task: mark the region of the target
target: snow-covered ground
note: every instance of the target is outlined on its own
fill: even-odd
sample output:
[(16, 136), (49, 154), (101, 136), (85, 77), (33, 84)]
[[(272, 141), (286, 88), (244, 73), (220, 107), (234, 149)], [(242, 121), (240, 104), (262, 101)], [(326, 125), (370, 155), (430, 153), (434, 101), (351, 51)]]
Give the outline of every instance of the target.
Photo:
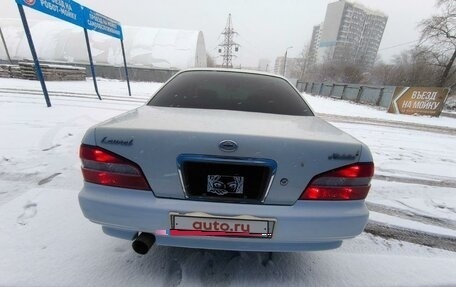
[[(364, 233), (356, 239), (345, 241), (342, 247), (336, 250), (320, 252), (274, 253), (270, 259), (267, 253), (245, 252), (231, 252), (154, 247), (147, 256), (138, 256), (131, 250), (129, 242), (108, 237), (102, 233), (99, 226), (90, 222), (83, 217), (77, 202), (77, 194), (82, 185), (78, 149), (83, 134), (89, 126), (143, 104), (160, 85), (156, 83), (132, 83), (133, 96), (129, 98), (125, 82), (99, 80), (99, 87), (104, 100), (97, 100), (91, 82), (48, 82), (48, 89), (58, 94), (51, 97), (53, 108), (46, 107), (38, 82), (8, 79), (0, 79), (0, 169), (0, 286), (80, 286), (93, 285), (133, 286), (152, 285), (164, 286), (191, 285), (247, 285), (348, 286), (456, 286), (456, 253), (393, 240), (386, 240)], [(406, 123), (455, 128), (456, 119), (392, 115), (375, 108), (322, 98), (304, 95), (317, 113), (404, 122), (404, 128), (381, 126), (362, 123), (333, 122), (333, 124), (367, 143), (373, 152), (377, 176), (367, 199), (369, 203), (397, 209), (411, 215), (456, 221), (456, 137), (455, 133), (440, 133), (407, 129)], [(456, 236), (454, 229), (429, 224), (374, 212), (372, 220), (447, 236)]]
[(362, 117), (374, 119), (380, 119), (384, 121), (395, 121), (407, 123), (415, 123), (436, 126), (440, 126), (456, 128), (456, 120), (446, 117), (439, 117), (417, 116), (405, 115), (386, 113), (384, 107), (368, 106), (361, 104), (355, 104), (351, 102), (338, 100), (333, 98), (307, 95), (306, 99), (317, 113), (337, 115)]

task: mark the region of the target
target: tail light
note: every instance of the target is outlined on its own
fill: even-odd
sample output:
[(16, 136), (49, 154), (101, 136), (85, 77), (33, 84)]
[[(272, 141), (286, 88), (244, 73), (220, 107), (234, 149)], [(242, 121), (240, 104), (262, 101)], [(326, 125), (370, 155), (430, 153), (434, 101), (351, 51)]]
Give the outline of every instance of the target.
[(91, 146), (82, 144), (80, 148), (80, 157), (82, 161), (82, 173), (85, 181), (97, 184), (104, 185), (126, 188), (144, 190), (151, 190), (151, 189), (140, 168), (137, 164), (116, 154), (103, 149), (99, 147)]
[(371, 163), (358, 163), (349, 165), (315, 176), (299, 198), (301, 200), (358, 200), (366, 198), (367, 195), (370, 188), (370, 182), (374, 173), (374, 164), (370, 162)]

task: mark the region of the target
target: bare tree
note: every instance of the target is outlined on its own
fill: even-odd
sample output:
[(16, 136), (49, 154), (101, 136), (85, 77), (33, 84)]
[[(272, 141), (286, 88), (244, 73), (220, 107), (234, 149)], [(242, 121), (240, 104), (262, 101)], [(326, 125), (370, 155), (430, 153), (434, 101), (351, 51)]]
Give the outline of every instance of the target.
[(333, 55), (333, 50), (327, 49), (320, 63), (312, 67), (306, 72), (305, 77), (312, 81), (323, 82), (355, 83), (362, 83), (365, 81), (366, 69), (363, 65), (357, 64), (355, 60), (351, 54), (349, 49), (342, 49), (338, 51), (337, 59), (334, 59)]
[(439, 86), (450, 85), (450, 80), (456, 72), (456, 68), (453, 67), (456, 59), (456, 1), (452, 0), (437, 0), (437, 5), (440, 9), (439, 14), (435, 15), (428, 19), (424, 20), (420, 23), (421, 31), (421, 41), (420, 46), (425, 47), (433, 58), (433, 62), (442, 69), (441, 75), (437, 83)]
[(440, 66), (435, 65), (433, 55), (426, 49), (420, 46), (418, 46), (412, 49), (404, 51), (394, 57), (392, 64), (385, 64), (381, 61), (376, 63), (375, 67), (370, 71), (369, 83), (373, 84), (388, 85), (411, 86), (434, 86), (438, 81), (442, 70)]
[(304, 75), (306, 71), (306, 69), (308, 65), (309, 44), (305, 45), (298, 58), (297, 59), (296, 65), (297, 67), (297, 78), (300, 80), (304, 80)]
[(370, 76), (367, 82), (368, 84), (377, 85), (392, 85), (395, 79), (395, 77), (393, 76), (396, 69), (396, 66), (391, 64), (387, 64), (381, 61), (380, 61), (375, 64), (375, 65), (371, 71), (369, 76)]
[(359, 65), (352, 63), (342, 63), (335, 67), (337, 68), (338, 73), (337, 73), (339, 77), (336, 79), (338, 82), (349, 83), (360, 83), (364, 82), (364, 77), (365, 73), (363, 68)]

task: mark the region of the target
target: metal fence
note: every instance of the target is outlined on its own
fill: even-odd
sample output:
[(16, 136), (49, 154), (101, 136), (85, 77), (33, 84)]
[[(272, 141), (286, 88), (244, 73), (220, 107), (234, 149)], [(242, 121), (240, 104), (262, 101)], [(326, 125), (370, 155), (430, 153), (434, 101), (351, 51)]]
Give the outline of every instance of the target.
[(298, 81), (296, 85), (297, 89), (301, 92), (305, 92), (310, 94), (317, 95), (353, 101), (359, 103), (380, 106), (387, 108), (389, 107), (395, 88), (395, 86), (371, 86), (351, 84), (333, 83), (324, 83), (304, 82)]

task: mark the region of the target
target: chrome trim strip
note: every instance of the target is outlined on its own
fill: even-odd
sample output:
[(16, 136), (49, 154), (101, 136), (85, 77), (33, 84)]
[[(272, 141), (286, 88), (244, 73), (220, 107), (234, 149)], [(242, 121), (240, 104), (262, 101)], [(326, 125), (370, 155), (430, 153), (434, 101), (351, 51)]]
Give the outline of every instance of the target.
[(182, 164), (178, 163), (178, 174), (180, 179), (181, 185), (184, 195), (184, 196), (187, 200), (189, 197), (186, 190), (184, 183), (181, 167), (181, 165)]
[(274, 170), (272, 170), (269, 183), (265, 193), (264, 194), (263, 198), (261, 199), (261, 203), (264, 203), (266, 199), (266, 198), (268, 195), (274, 179), (276, 170), (275, 168)]

